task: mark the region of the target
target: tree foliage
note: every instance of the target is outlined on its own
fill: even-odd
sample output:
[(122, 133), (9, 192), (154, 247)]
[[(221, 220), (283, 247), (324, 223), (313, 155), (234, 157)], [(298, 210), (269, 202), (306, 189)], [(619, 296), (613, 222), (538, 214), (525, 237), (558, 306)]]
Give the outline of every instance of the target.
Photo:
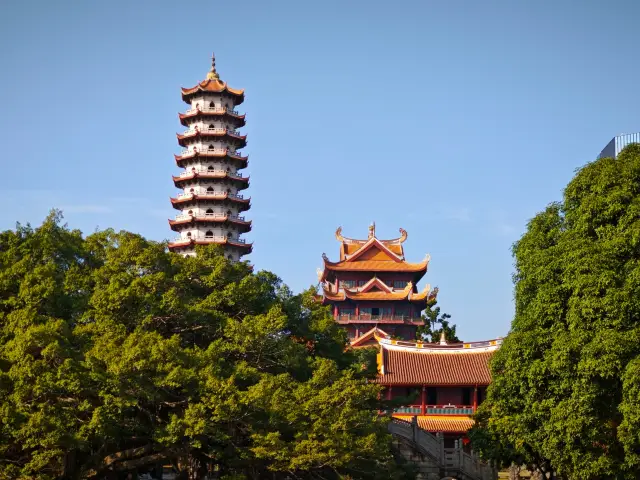
[(441, 335), (444, 332), (446, 340), (451, 343), (460, 342), (456, 334), (456, 325), (449, 322), (451, 315), (446, 313), (440, 313), (441, 309), (434, 302), (428, 304), (425, 310), (422, 314), (422, 318), (425, 323), (424, 326), (418, 327), (416, 334), (417, 339), (423, 341), (431, 343), (436, 343), (440, 341)]
[(0, 233), (0, 478), (122, 478), (122, 474), (140, 472), (171, 463), (183, 478), (202, 478), (206, 473), (223, 479), (338, 478), (400, 478), (390, 452), (385, 420), (377, 415), (379, 387), (366, 381), (375, 371), (375, 360), (363, 352), (345, 352), (346, 336), (309, 292), (295, 296), (270, 272), (254, 273), (246, 263), (229, 263), (214, 246), (200, 249), (197, 257), (184, 258), (166, 251), (166, 246), (127, 232), (101, 231), (85, 237), (61, 224), (60, 212), (53, 212), (40, 227), (22, 226)]
[(571, 479), (637, 478), (640, 467), (640, 145), (631, 145), (616, 158), (600, 159), (581, 168), (565, 190), (562, 202), (552, 204), (530, 221), (526, 232), (513, 248), (516, 270), (514, 278), (516, 310), (510, 333), (492, 361), (493, 382), (477, 417), (480, 427), (471, 433), (475, 448), (498, 460), (523, 462)]

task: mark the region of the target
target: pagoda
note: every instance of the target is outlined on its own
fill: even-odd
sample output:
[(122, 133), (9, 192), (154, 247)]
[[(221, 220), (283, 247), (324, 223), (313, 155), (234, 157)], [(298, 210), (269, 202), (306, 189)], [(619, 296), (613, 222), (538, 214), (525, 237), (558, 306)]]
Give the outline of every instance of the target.
[(401, 237), (390, 240), (380, 240), (376, 236), (374, 223), (369, 228), (368, 239), (360, 240), (343, 237), (341, 227), (336, 230), (336, 237), (340, 244), (340, 261), (332, 262), (323, 254), (324, 268), (318, 270), (318, 277), (322, 287), (322, 303), (331, 306), (335, 320), (346, 328), (353, 346), (376, 342), (372, 335), (376, 332), (407, 340), (415, 340), (417, 327), (425, 324), (420, 315), (428, 303), (436, 299), (437, 288), (433, 289), (428, 284), (420, 293), (417, 288), (417, 283), (426, 274), (430, 258), (428, 254), (422, 262), (414, 263), (407, 262), (404, 255), (403, 244), (407, 238), (407, 231), (400, 229)]
[(187, 111), (179, 114), (180, 123), (187, 129), (177, 135), (178, 143), (183, 149), (174, 159), (183, 172), (173, 178), (174, 185), (182, 190), (175, 198), (171, 198), (171, 204), (179, 212), (174, 220), (169, 220), (170, 228), (179, 233), (179, 237), (167, 245), (170, 250), (185, 255), (194, 255), (196, 245), (217, 244), (223, 246), (225, 257), (234, 262), (252, 251), (252, 246), (240, 237), (251, 229), (251, 221), (240, 215), (250, 208), (250, 200), (239, 193), (249, 187), (249, 178), (240, 172), (248, 165), (248, 158), (239, 151), (246, 146), (246, 137), (237, 130), (245, 125), (245, 116), (234, 108), (244, 102), (244, 90), (233, 89), (219, 79), (213, 55), (211, 68), (205, 80), (190, 88), (182, 88), (182, 99), (189, 107)]

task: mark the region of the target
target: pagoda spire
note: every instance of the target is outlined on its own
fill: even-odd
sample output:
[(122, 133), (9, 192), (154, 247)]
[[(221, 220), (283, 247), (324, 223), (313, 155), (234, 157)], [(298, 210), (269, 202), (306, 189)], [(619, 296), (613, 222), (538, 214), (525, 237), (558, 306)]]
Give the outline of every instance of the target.
[(210, 80), (220, 80), (219, 75), (216, 70), (215, 55), (216, 54), (212, 53), (211, 60), (211, 68), (207, 75), (207, 79)]

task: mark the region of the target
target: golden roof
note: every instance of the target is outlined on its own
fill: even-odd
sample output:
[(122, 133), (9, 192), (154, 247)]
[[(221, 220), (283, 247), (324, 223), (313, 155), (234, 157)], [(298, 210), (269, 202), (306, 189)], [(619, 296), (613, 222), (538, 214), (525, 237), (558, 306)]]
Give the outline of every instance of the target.
[(237, 97), (240, 102), (244, 99), (244, 89), (231, 89), (225, 82), (221, 81), (215, 67), (215, 56), (212, 54), (212, 65), (206, 79), (195, 86), (191, 88), (182, 88), (182, 98), (186, 101), (188, 96), (200, 92), (221, 93), (225, 92)]

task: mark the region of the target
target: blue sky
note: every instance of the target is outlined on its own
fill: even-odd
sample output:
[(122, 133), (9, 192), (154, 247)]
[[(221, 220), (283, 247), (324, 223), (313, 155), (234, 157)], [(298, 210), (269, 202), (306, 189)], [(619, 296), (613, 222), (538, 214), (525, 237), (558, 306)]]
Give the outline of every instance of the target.
[(314, 283), (323, 252), (336, 259), (338, 246), (332, 235), (340, 224), (346, 236), (363, 237), (375, 219), (379, 238), (396, 237), (401, 226), (410, 234), (404, 248), (409, 261), (419, 261), (429, 252), (433, 258), (425, 281), (440, 287), (439, 305), (452, 315), (464, 340), (480, 340), (506, 334), (513, 314), (511, 245), (523, 233), (529, 218), (559, 197), (576, 168), (593, 159), (615, 133), (640, 131), (639, 64), (638, 60), (640, 1), (495, 1), (322, 1), (171, 2), (167, 1), (54, 2), (24, 0), (0, 5), (0, 140), (3, 150), (1, 188), (6, 197), (0, 216), (0, 229), (13, 228), (16, 221), (38, 224), (52, 206), (63, 209), (69, 226), (88, 232), (105, 227), (135, 231), (156, 240), (174, 237), (166, 222), (173, 214), (168, 197), (176, 193), (170, 177), (178, 171), (171, 155), (179, 150), (174, 134), (181, 130), (176, 114), (185, 108), (178, 89), (204, 79), (212, 50), (216, 53), (219, 74), (233, 87), (245, 89), (249, 164), (254, 230), (246, 237), (256, 243), (250, 259), (258, 269), (273, 270), (296, 291)]

